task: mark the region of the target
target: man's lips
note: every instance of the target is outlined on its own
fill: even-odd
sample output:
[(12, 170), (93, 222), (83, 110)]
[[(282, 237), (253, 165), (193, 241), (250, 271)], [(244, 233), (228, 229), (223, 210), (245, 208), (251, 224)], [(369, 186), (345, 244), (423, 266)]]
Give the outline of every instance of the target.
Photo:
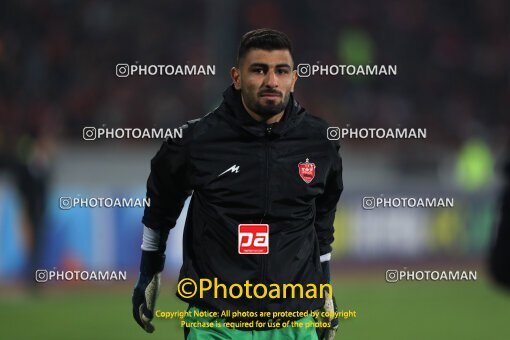
[(281, 94), (277, 93), (263, 93), (259, 96), (266, 98), (270, 98), (272, 99), (281, 97)]

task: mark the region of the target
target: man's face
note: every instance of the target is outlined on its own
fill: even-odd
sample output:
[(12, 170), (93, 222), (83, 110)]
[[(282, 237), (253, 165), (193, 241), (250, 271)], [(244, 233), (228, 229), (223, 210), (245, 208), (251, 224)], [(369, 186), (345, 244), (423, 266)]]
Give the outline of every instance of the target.
[(233, 68), (231, 72), (234, 83), (236, 89), (241, 90), (243, 101), (246, 107), (253, 112), (266, 119), (284, 111), (290, 97), (290, 93), (294, 91), (294, 85), (297, 78), (297, 74), (293, 67), (293, 63), (291, 55), (288, 50), (274, 50), (270, 51), (258, 49), (251, 49), (240, 62), (239, 69)]

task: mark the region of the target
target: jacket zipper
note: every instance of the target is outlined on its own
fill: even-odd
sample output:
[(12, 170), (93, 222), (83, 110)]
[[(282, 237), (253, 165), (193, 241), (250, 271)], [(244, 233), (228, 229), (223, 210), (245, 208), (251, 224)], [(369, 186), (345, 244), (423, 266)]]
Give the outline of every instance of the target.
[(260, 222), (261, 224), (268, 211), (269, 205), (269, 194), (268, 196), (269, 188), (269, 175), (270, 177), (269, 170), (269, 143), (268, 139), (271, 134), (272, 128), (271, 124), (266, 127), (264, 145), (265, 153), (266, 167), (266, 171), (264, 199), (264, 210), (263, 215)]
[[(266, 167), (265, 185), (264, 200), (264, 210), (263, 215), (259, 223), (261, 225), (264, 219), (267, 214), (269, 207), (269, 185), (270, 181), (269, 162), (269, 139), (273, 126), (269, 125), (266, 127), (264, 144)], [(261, 283), (265, 284), (266, 279), (267, 255), (262, 255), (261, 268)], [(259, 299), (259, 311), (262, 303)]]

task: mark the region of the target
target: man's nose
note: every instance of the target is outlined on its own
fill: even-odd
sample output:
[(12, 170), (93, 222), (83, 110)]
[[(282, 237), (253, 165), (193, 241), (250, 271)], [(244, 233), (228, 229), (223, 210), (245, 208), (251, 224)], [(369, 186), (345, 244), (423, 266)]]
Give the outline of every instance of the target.
[(273, 88), (278, 86), (278, 83), (277, 78), (275, 72), (270, 70), (271, 71), (268, 71), (266, 78), (266, 85), (269, 87)]

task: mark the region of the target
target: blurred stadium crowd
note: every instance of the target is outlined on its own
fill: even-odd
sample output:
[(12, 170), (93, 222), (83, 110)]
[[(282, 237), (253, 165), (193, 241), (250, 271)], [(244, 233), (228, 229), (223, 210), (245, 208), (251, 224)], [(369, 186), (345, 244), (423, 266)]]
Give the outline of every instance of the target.
[[(219, 103), (223, 89), (230, 83), (228, 72), (235, 61), (237, 43), (243, 33), (256, 27), (267, 26), (285, 31), (293, 40), (296, 63), (347, 64), (397, 64), (398, 76), (363, 77), (317, 76), (299, 80), (296, 91), (298, 100), (315, 114), (327, 119), (333, 125), (350, 124), (357, 127), (424, 127), (429, 129), (431, 144), (454, 147), (467, 137), (477, 135), (493, 145), (500, 144), (507, 133), (501, 124), (508, 124), (510, 55), (508, 28), (509, 2), (504, 0), (434, 1), (321, 1), (266, 1), (248, 2), (226, 1), (152, 1), (150, 5), (137, 2), (83, 1), (62, 0), (46, 1), (3, 1), (0, 5), (0, 127), (0, 143), (7, 149), (23, 134), (53, 134), (65, 140), (80, 140), (84, 126), (157, 127), (175, 126), (206, 113)], [(205, 76), (136, 76), (118, 79), (114, 73), (116, 63), (133, 63), (138, 62), (148, 64), (216, 64), (214, 81)]]

